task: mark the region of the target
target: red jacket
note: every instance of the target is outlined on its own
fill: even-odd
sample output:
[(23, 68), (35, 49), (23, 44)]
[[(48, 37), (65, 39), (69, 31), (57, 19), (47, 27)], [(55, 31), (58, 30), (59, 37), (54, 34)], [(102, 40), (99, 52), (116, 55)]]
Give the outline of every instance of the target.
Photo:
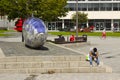
[(75, 41), (75, 38), (73, 34), (70, 38), (71, 43), (72, 42)]

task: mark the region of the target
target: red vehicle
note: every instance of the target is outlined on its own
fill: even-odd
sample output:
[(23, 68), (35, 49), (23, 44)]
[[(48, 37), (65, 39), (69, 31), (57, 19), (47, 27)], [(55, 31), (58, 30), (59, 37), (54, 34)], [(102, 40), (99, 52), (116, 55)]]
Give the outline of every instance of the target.
[(15, 28), (14, 29), (20, 32), (22, 32), (22, 27), (24, 20), (21, 18), (17, 20), (15, 24)]

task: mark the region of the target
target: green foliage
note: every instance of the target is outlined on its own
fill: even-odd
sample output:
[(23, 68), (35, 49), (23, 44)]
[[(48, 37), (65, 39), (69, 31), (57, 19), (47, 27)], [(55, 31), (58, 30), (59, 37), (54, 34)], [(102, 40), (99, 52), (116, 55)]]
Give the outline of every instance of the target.
[[(88, 19), (87, 15), (89, 14), (86, 14), (83, 12), (84, 13), (78, 12), (78, 20), (79, 24), (86, 23)], [(72, 15), (72, 19), (75, 23), (76, 20), (76, 13)]]
[(65, 16), (67, 11), (64, 7), (66, 6), (67, 2), (67, 0), (0, 0), (0, 13), (3, 15), (8, 15), (8, 19), (12, 20), (10, 19), (20, 18), (18, 17), (26, 18), (32, 15), (33, 13), (35, 17), (37, 17), (41, 18), (46, 21), (53, 21), (57, 19), (59, 18), (57, 17)]
[(53, 21), (59, 19), (57, 18), (65, 15), (67, 11), (64, 7), (66, 6), (66, 1), (68, 0), (42, 0), (40, 5), (37, 6), (37, 11), (36, 9), (37, 13), (36, 11), (37, 15), (35, 15), (41, 18), (46, 21)]

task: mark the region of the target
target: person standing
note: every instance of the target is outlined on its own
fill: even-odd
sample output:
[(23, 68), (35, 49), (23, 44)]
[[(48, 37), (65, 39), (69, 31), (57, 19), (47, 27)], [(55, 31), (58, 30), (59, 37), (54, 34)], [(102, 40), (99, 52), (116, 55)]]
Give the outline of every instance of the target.
[(102, 33), (102, 39), (106, 39), (106, 33), (105, 28)]

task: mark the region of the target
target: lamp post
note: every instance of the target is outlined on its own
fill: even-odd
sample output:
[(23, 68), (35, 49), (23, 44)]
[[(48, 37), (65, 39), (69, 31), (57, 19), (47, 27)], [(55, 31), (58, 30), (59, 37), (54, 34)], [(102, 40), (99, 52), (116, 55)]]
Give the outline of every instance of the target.
[(78, 0), (76, 0), (76, 37), (78, 37)]

